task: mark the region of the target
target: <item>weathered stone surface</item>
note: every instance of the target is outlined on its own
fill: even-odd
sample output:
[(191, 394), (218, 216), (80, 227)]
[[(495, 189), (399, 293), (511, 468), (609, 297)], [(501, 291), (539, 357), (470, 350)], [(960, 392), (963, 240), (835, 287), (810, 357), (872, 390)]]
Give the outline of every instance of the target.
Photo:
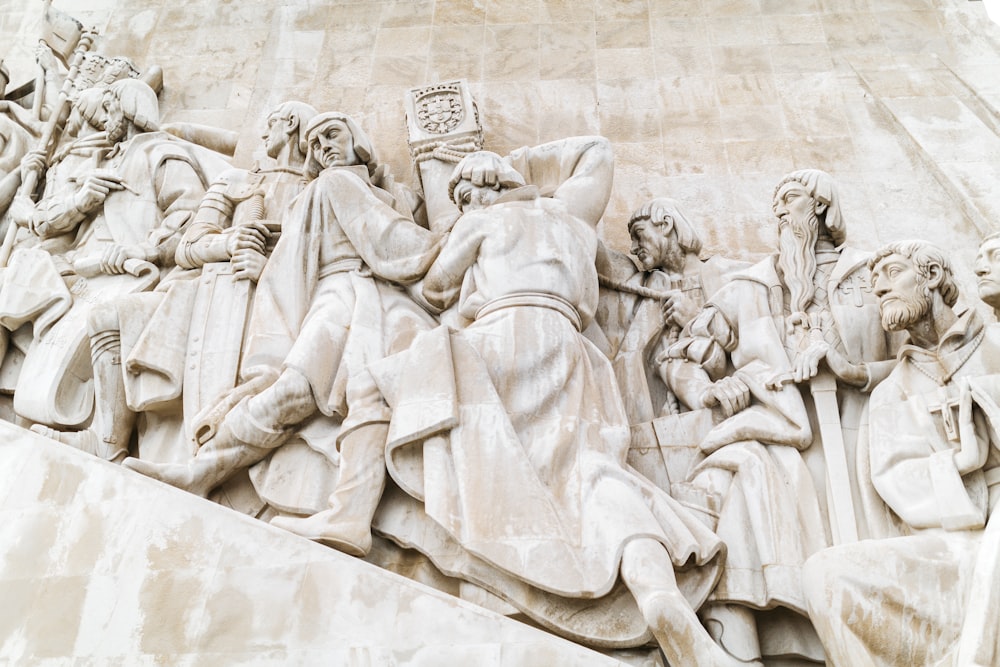
[(377, 665), (622, 665), (614, 660), (308, 541), (7, 424), (0, 424), (0, 588), (4, 602), (0, 617), (0, 661), (21, 665), (43, 664), (216, 665), (222, 664)]

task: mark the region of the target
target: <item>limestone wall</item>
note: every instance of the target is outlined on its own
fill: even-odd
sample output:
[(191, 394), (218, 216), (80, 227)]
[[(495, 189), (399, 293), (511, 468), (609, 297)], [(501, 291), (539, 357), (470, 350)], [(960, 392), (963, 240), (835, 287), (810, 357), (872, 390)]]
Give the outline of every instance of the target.
[[(205, 0), (183, 3), (161, 0), (57, 0), (54, 5), (101, 29), (100, 51), (131, 56), (141, 68), (155, 63), (164, 67), (166, 85), (162, 100), (165, 119), (209, 123), (241, 132), (236, 161), (246, 163), (256, 156), (261, 113), (290, 97), (358, 116), (398, 175), (409, 175), (402, 101), (408, 87), (462, 76), (470, 81), (481, 112), (488, 148), (499, 151), (579, 133), (603, 134), (615, 141), (617, 168), (615, 191), (605, 218), (605, 236), (620, 249), (627, 243), (623, 220), (647, 197), (668, 195), (680, 199), (703, 226), (709, 251), (755, 258), (771, 249), (776, 236), (769, 204), (774, 184), (788, 170), (808, 166), (828, 170), (839, 180), (853, 244), (868, 249), (888, 240), (920, 236), (940, 242), (962, 266), (971, 262), (979, 235), (1000, 222), (1000, 76), (1000, 27), (989, 22), (982, 3), (963, 0), (378, 0), (355, 2), (300, 0)], [(0, 38), (14, 86), (34, 76), (31, 50), (39, 29), (41, 2), (11, 2), (0, 13)]]

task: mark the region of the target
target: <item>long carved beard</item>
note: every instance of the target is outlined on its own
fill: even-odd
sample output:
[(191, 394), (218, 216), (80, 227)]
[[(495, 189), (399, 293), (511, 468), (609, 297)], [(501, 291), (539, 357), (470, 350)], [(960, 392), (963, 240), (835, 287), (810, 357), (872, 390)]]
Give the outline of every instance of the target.
[(819, 229), (819, 221), (814, 212), (805, 220), (790, 219), (779, 228), (779, 246), (778, 265), (784, 277), (784, 281), (790, 293), (791, 312), (804, 312), (814, 296), (815, 287), (813, 282), (817, 264), (815, 250)]
[(913, 296), (898, 296), (879, 302), (882, 326), (888, 331), (900, 331), (906, 329), (926, 316), (930, 310), (931, 304), (930, 291), (926, 285), (922, 285), (920, 292)]

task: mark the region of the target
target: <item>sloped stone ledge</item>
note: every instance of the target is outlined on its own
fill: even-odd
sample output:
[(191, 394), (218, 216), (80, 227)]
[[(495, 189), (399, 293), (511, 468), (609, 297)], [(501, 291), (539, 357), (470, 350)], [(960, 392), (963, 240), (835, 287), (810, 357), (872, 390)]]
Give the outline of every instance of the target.
[(12, 425), (0, 422), (0, 637), (0, 661), (6, 664), (143, 665), (477, 665), (481, 666), (622, 665), (618, 661), (537, 630), (102, 461)]

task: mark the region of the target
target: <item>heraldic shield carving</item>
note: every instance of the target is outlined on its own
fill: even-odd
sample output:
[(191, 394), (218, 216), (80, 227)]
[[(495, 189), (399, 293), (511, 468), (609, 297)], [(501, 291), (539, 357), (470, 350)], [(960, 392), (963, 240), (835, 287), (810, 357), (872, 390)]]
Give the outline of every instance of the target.
[(461, 91), (458, 84), (447, 84), (428, 88), (416, 101), (417, 119), (420, 126), (424, 131), (436, 134), (444, 134), (456, 128), (465, 119)]

